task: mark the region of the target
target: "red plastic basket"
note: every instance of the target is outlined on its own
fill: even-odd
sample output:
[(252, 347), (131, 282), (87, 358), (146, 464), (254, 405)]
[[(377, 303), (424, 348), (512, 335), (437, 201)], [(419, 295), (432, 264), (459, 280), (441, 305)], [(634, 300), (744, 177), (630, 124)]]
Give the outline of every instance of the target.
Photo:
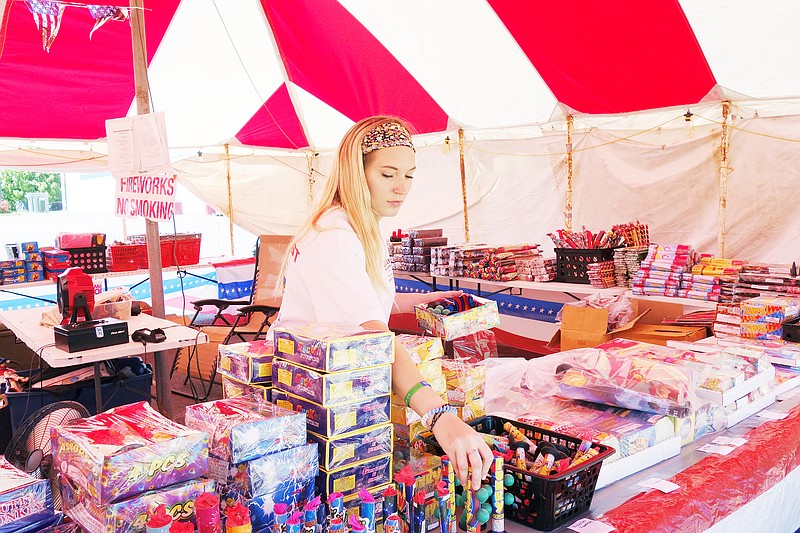
[(192, 265), (199, 263), (200, 254), (201, 234), (181, 234), (176, 236), (175, 245), (175, 264), (179, 266)]
[[(174, 241), (170, 240), (166, 240), (162, 237), (160, 243), (161, 259), (162, 267), (166, 267), (173, 266), (174, 262), (173, 257), (174, 245)], [(145, 269), (149, 267), (149, 262), (147, 252), (147, 246), (143, 238), (141, 241), (135, 243), (138, 268)]]
[(108, 267), (110, 271), (130, 271), (138, 269), (138, 245), (113, 244), (108, 247)]

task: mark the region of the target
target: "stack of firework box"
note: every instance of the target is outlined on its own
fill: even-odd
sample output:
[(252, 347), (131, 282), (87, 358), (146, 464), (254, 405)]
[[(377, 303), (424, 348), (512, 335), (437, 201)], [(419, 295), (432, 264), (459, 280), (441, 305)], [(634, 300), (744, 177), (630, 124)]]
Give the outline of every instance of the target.
[(60, 518), (60, 514), (54, 512), (50, 481), (45, 479), (36, 479), (16, 468), (0, 456), (0, 533), (13, 533), (38, 531)]
[(443, 229), (423, 229), (409, 230), (408, 236), (402, 237), (401, 243), (390, 243), (390, 256), (394, 270), (416, 272), (429, 272), (431, 268), (431, 258), (432, 248), (447, 245), (447, 237), (443, 237)]
[(614, 261), (614, 277), (616, 286), (631, 288), (633, 279), (638, 271), (642, 261), (647, 256), (648, 246), (630, 246), (628, 247), (622, 247), (614, 249), (613, 263)]
[[(396, 341), (402, 344), (416, 364), (423, 379), (429, 383), (432, 389), (446, 401), (446, 382), (443, 372), (442, 365), (444, 354), (443, 344), (440, 338), (403, 334), (396, 336)], [(420, 416), (412, 409), (406, 406), (403, 398), (393, 393), (392, 398), (391, 414), (395, 432), (396, 440), (404, 441), (403, 443), (406, 447), (421, 434), (426, 431), (422, 424)]]
[(342, 493), (346, 507), (353, 501), (360, 489), (378, 490), (391, 481), (392, 446), (393, 434), (390, 419), (391, 366), (394, 359), (394, 334), (386, 331), (371, 331), (339, 325), (307, 324), (290, 327), (278, 327), (274, 329), (275, 356), (273, 363), (273, 399), (277, 404), (307, 415), (309, 441), (318, 445), (320, 471), (317, 481), (318, 492), (324, 499), (333, 493)]
[(737, 260), (717, 258), (706, 255), (700, 257), (698, 262), (692, 267), (691, 271), (683, 274), (682, 283), (677, 295), (686, 298), (710, 301), (731, 301), (723, 296), (723, 282), (733, 283), (742, 270), (745, 263)]
[(88, 418), (74, 420), (53, 429), (51, 435), (54, 467), (59, 475), (64, 511), (87, 533), (144, 533), (148, 515), (161, 505), (178, 521), (195, 523), (194, 502), (202, 493), (215, 491), (215, 482), (205, 478), (208, 467), (208, 433), (190, 429), (165, 418), (143, 401), (112, 409)]
[(0, 283), (4, 285), (28, 282), (40, 281), (44, 279), (44, 266), (42, 254), (39, 249), (37, 242), (21, 242), (17, 248), (17, 255), (6, 260), (0, 261)]
[(226, 345), (220, 344), (218, 348), (217, 370), (222, 376), (223, 398), (254, 397), (267, 401), (271, 401), (272, 381), (272, 361), (274, 352), (272, 340), (257, 340), (255, 341)]
[(800, 279), (796, 276), (797, 270), (795, 265), (765, 264), (751, 263), (743, 266), (741, 271), (738, 275), (732, 292), (733, 296), (731, 301), (738, 301), (759, 296), (772, 297), (800, 297)]
[(439, 276), (464, 277), (468, 276), (468, 273), (473, 271), (473, 264), (483, 260), (486, 254), (493, 249), (486, 245), (472, 245), (462, 244), (448, 247), (436, 247), (432, 249), (431, 274)]
[(680, 244), (668, 244), (662, 245), (650, 244), (647, 257), (643, 260), (637, 273), (632, 282), (632, 293), (638, 295), (677, 296), (681, 285), (682, 277), (685, 272), (690, 272), (696, 260), (697, 254), (690, 245)]
[(186, 426), (209, 433), (208, 475), (217, 482), (223, 511), (237, 503), (249, 507), (252, 530), (258, 531), (272, 526), (275, 519), (273, 508), (276, 503), (286, 504), (290, 510), (297, 510), (313, 497), (318, 466), (317, 444), (307, 443), (306, 422), (304, 414), (288, 410), (258, 398), (239, 397), (214, 401), (188, 406), (185, 415)]

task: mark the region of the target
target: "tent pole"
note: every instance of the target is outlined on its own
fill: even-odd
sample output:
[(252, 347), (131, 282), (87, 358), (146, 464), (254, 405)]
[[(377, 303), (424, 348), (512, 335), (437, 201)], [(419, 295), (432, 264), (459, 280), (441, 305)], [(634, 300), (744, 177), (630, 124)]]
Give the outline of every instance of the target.
[(233, 210), (232, 191), (230, 167), (229, 144), (224, 145), (225, 149), (227, 190), (228, 198), (228, 207), (229, 229), (230, 246), (231, 256), (235, 256), (234, 247), (234, 237), (233, 235), (234, 231)]
[(574, 123), (574, 117), (569, 113), (566, 117), (566, 130), (567, 134), (566, 145), (567, 183), (567, 187), (565, 203), (564, 218), (565, 227), (568, 231), (572, 231), (573, 199), (573, 157), (572, 134)]
[[(130, 0), (130, 21), (132, 36), (132, 46), (137, 115), (150, 113), (149, 86), (147, 75), (147, 61), (143, 5), (143, 0)], [(164, 318), (165, 314), (159, 228), (158, 223), (146, 218), (146, 236), (151, 292), (152, 312), (155, 317)], [(156, 386), (156, 397), (159, 410), (169, 418), (172, 414), (172, 406), (170, 389), (169, 385), (170, 363), (167, 352), (157, 350), (154, 355)]]
[(468, 243), (470, 242), (468, 209), (467, 192), (465, 171), (464, 150), (464, 134), (463, 129), (459, 128), (458, 132), (459, 154), (460, 172), (462, 191), (464, 222), (464, 228), (465, 242)]
[(726, 211), (727, 207), (727, 197), (728, 179), (732, 169), (729, 165), (730, 129), (728, 124), (731, 102), (727, 100), (722, 102), (722, 113), (723, 117), (722, 126), (722, 131), (720, 145), (719, 193), (718, 232), (718, 257), (725, 258)]

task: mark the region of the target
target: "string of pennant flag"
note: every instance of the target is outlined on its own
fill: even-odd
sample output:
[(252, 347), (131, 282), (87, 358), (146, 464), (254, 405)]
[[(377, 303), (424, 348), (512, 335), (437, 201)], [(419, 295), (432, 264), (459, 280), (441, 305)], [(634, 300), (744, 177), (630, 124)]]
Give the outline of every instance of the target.
[(90, 41), (94, 32), (110, 20), (125, 21), (129, 19), (129, 9), (115, 6), (86, 4), (78, 4), (71, 2), (62, 2), (54, 0), (24, 0), (31, 13), (37, 28), (41, 33), (43, 49), (48, 53), (59, 31), (65, 7), (74, 7), (86, 9), (95, 21), (94, 25), (89, 35)]

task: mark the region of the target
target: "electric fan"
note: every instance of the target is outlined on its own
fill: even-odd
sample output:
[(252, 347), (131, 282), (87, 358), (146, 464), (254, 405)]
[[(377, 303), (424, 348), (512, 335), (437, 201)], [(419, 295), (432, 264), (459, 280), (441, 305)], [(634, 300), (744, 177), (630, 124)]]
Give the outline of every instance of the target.
[(35, 478), (49, 480), (55, 509), (61, 510), (61, 494), (53, 462), (50, 436), (51, 428), (63, 425), (72, 420), (88, 417), (90, 412), (80, 403), (69, 401), (62, 401), (47, 405), (34, 412), (30, 417), (24, 420), (12, 437), (5, 451), (5, 457), (11, 464)]

